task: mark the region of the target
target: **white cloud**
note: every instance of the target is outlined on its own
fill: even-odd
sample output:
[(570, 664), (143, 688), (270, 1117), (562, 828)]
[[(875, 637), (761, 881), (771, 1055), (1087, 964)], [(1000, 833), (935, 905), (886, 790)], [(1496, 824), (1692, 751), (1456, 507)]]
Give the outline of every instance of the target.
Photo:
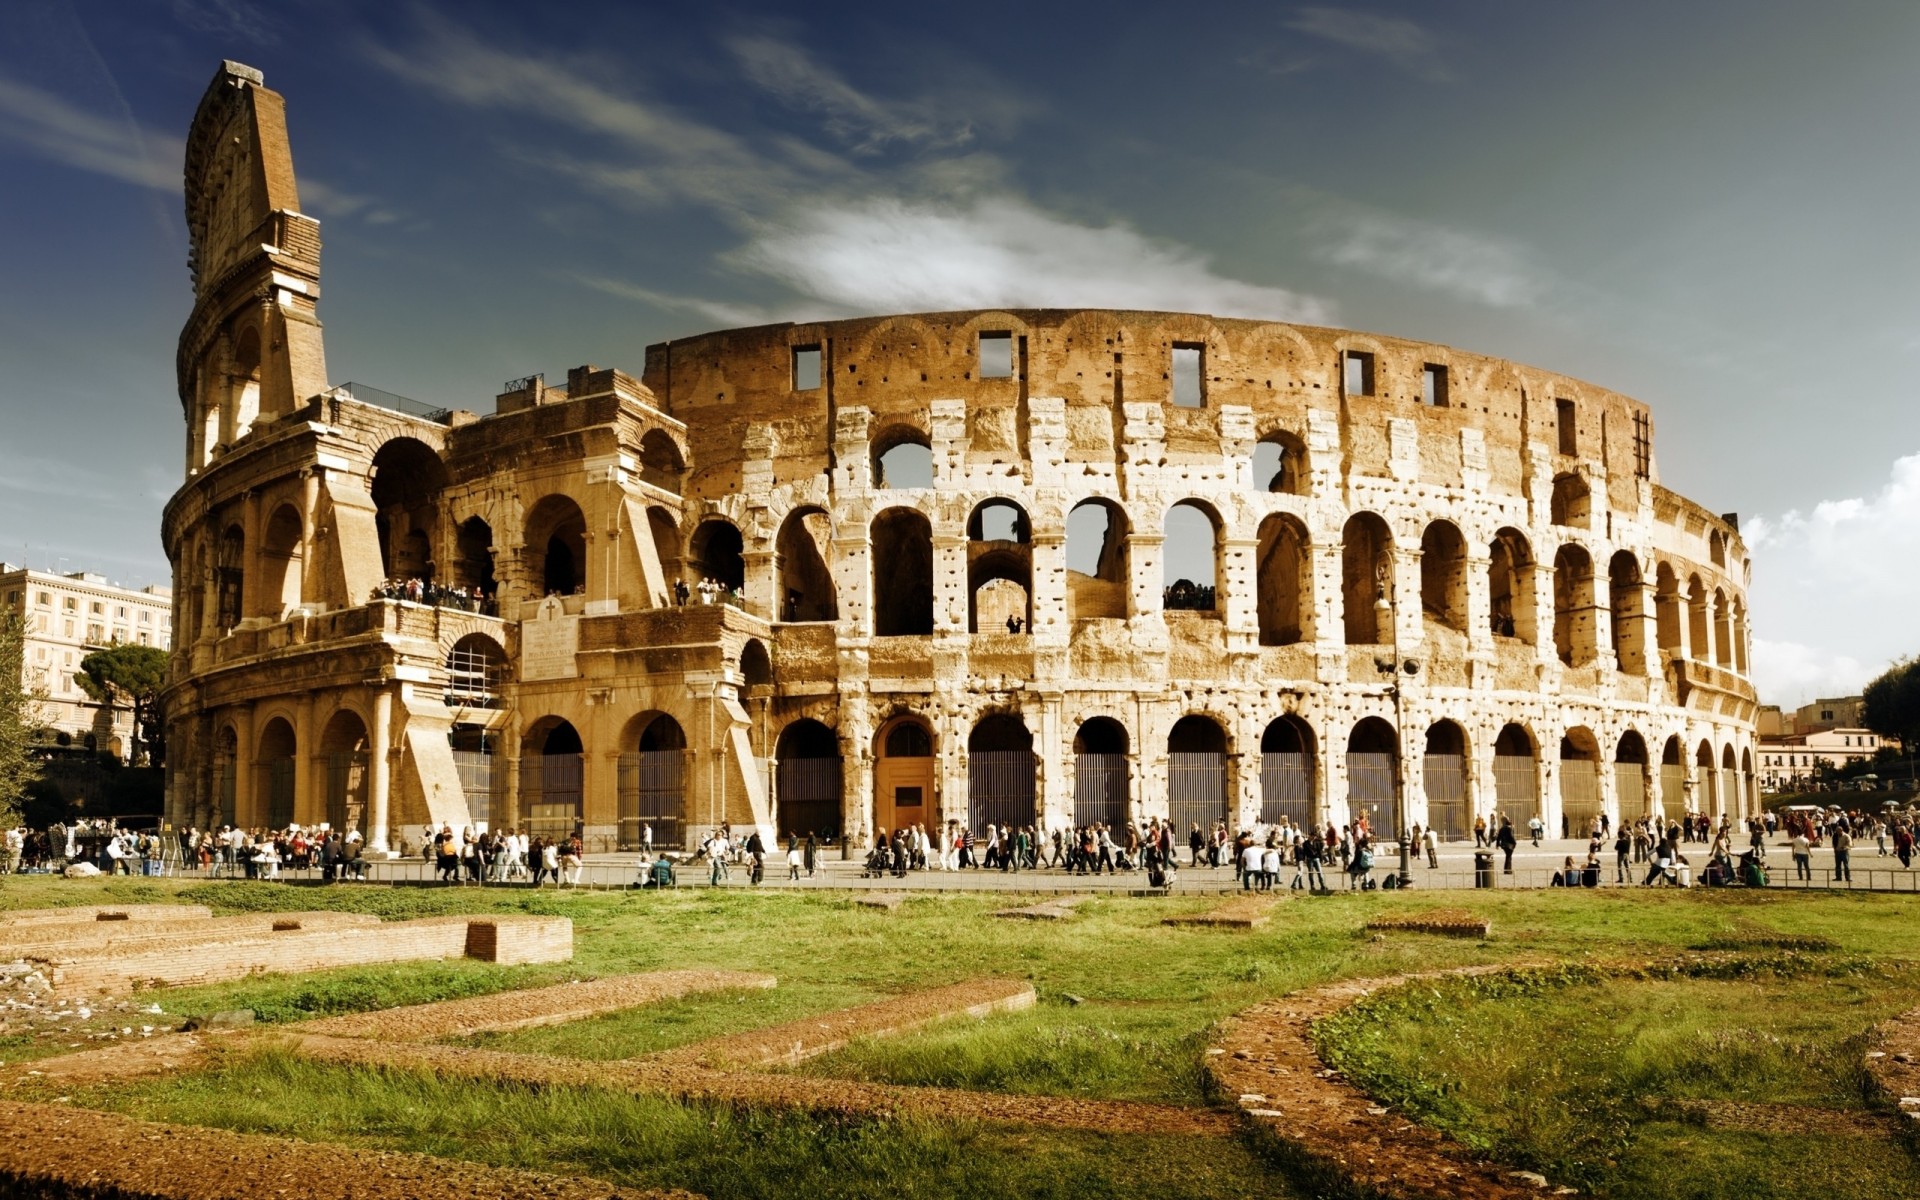
[(751, 242), (725, 256), (734, 268), (772, 278), (839, 311), (861, 313), (1003, 307), (1091, 307), (1164, 309), (1320, 323), (1331, 319), (1326, 302), (1280, 288), (1244, 282), (1221, 274), (1199, 253), (1182, 245), (1154, 240), (1123, 224), (1096, 226), (1075, 223), (1015, 199), (999, 197), (957, 203), (886, 198), (802, 208), (785, 219), (761, 223)]
[(1408, 75), (1431, 82), (1448, 82), (1454, 78), (1440, 54), (1438, 39), (1417, 23), (1407, 19), (1352, 12), (1344, 9), (1317, 6), (1298, 8), (1285, 24), (1291, 30), (1333, 43), (1347, 49), (1383, 58)]
[(1326, 261), (1499, 309), (1534, 306), (1548, 291), (1546, 279), (1519, 244), (1488, 235), (1368, 209), (1348, 208), (1328, 212), (1314, 224), (1326, 238), (1316, 253)]
[(695, 312), (728, 326), (741, 327), (772, 323), (791, 318), (762, 309), (664, 292), (623, 281), (600, 276), (578, 274), (571, 277), (578, 284), (606, 294), (650, 304), (662, 308)]
[(66, 166), (148, 188), (178, 193), (182, 186), (183, 139), (145, 132), (129, 121), (88, 112), (57, 94), (0, 78), (0, 140), (15, 142), (41, 157)]
[(1745, 535), (1754, 563), (1750, 592), (1755, 630), (1754, 675), (1764, 701), (1792, 705), (1820, 695), (1852, 694), (1896, 657), (1920, 651), (1920, 620), (1914, 616), (1920, 591), (1920, 452), (1894, 461), (1887, 482), (1874, 495), (1823, 501), (1808, 512), (1790, 511), (1777, 518), (1761, 518), (1748, 522)]

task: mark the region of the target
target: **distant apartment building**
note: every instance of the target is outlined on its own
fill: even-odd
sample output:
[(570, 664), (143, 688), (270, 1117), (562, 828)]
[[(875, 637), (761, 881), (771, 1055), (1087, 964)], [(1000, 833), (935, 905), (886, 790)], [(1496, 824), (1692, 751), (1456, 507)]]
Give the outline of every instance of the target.
[(1843, 727), (1762, 739), (1759, 745), (1759, 778), (1763, 789), (1777, 790), (1815, 781), (1825, 767), (1837, 770), (1851, 763), (1871, 761), (1883, 745), (1897, 744), (1868, 729), (1857, 727)]
[(58, 745), (92, 748), (127, 759), (132, 745), (132, 714), (123, 705), (109, 714), (104, 705), (93, 700), (73, 679), (82, 659), (91, 651), (126, 642), (170, 648), (172, 607), (171, 587), (155, 585), (136, 590), (110, 584), (104, 576), (88, 572), (54, 573), (0, 563), (0, 604), (22, 617), (25, 632), (23, 682), (29, 689), (44, 689), (39, 713), (48, 739)]

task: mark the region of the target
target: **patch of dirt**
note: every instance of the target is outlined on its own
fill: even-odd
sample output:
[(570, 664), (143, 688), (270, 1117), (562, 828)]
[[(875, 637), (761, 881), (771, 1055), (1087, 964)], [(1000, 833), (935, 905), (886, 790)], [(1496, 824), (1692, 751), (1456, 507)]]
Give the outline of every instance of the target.
[(1846, 1136), (1885, 1138), (1891, 1130), (1885, 1116), (1860, 1110), (1845, 1110), (1793, 1105), (1710, 1100), (1674, 1100), (1660, 1103), (1652, 1110), (1663, 1115), (1670, 1112), (1682, 1118), (1697, 1121), (1710, 1129), (1764, 1134)]
[(776, 977), (758, 973), (700, 970), (667, 970), (520, 990), (371, 1012), (350, 1014), (302, 1023), (297, 1029), (310, 1033), (391, 1041), (426, 1041), (559, 1024), (704, 992), (775, 987)]
[(508, 1196), (558, 1200), (696, 1200), (691, 1193), (620, 1188), (586, 1179), (483, 1166), (417, 1154), (371, 1151), (210, 1129), (161, 1124), (56, 1104), (34, 1105), (0, 1102), (0, 1184), (12, 1184), (8, 1194), (95, 1200), (105, 1197), (162, 1200), (252, 1200), (264, 1196), (297, 1196), (311, 1200), (468, 1200), (478, 1197)]
[(1163, 918), (1163, 925), (1245, 929), (1258, 928), (1268, 923), (1273, 908), (1279, 901), (1271, 895), (1250, 895), (1234, 899), (1213, 910)]
[(1369, 920), (1364, 929), (1379, 932), (1420, 932), (1454, 937), (1485, 938), (1491, 934), (1491, 923), (1489, 919), (1458, 909), (1433, 909), (1414, 913), (1396, 914), (1384, 914)]
[(1920, 1127), (1920, 1008), (1916, 1008), (1875, 1026), (1869, 1033), (1865, 1068), (1871, 1082), (1908, 1121)]
[(207, 1035), (196, 1033), (169, 1033), (140, 1041), (113, 1045), (32, 1061), (21, 1066), (11, 1079), (15, 1087), (55, 1086), (64, 1088), (123, 1082), (154, 1075), (171, 1075), (204, 1066), (210, 1046)]
[(995, 911), (992, 915), (1001, 918), (1033, 920), (1063, 920), (1072, 917), (1075, 908), (1093, 897), (1081, 895), (1061, 897), (1032, 905)]

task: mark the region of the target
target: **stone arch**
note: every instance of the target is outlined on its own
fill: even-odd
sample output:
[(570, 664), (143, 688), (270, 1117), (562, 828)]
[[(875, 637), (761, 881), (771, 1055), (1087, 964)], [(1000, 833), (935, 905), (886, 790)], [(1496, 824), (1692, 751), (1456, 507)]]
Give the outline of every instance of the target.
[[(1170, 506), (1164, 518), (1163, 581), (1162, 607), (1169, 610), (1219, 611), (1221, 597), (1221, 534), (1223, 523), (1218, 512), (1209, 504), (1195, 499), (1183, 499)], [(1203, 552), (1190, 548), (1203, 542), (1207, 549)], [(1177, 559), (1174, 551), (1177, 546), (1183, 552)]]
[(439, 503), (448, 478), (441, 457), (430, 446), (412, 437), (394, 437), (383, 443), (373, 457), (369, 490), (375, 511), (385, 578), (433, 580), (439, 532)]
[(330, 717), (321, 734), (320, 751), (325, 763), (324, 819), (332, 830), (365, 832), (370, 771), (382, 765), (370, 762), (370, 739), (365, 721), (357, 712), (343, 707)]
[(1252, 484), (1256, 492), (1274, 493), (1306, 496), (1311, 494), (1311, 474), (1306, 446), (1298, 436), (1284, 429), (1275, 429), (1264, 434), (1254, 446), (1252, 458)]
[(1550, 503), (1550, 520), (1553, 525), (1585, 529), (1590, 529), (1591, 490), (1585, 479), (1578, 473), (1568, 472), (1555, 476)]
[(231, 524), (225, 530), (216, 546), (216, 620), (218, 630), (222, 635), (232, 630), (244, 617), (247, 592), (245, 584), (246, 549), (244, 532), (239, 524)]
[(749, 638), (743, 643), (739, 658), (739, 668), (744, 687), (750, 689), (771, 687), (773, 680), (773, 669), (767, 648), (759, 638)]
[(989, 824), (1019, 828), (1035, 824), (1036, 765), (1031, 732), (1017, 713), (991, 713), (982, 717), (970, 732), (968, 745), (969, 827), (980, 833)]
[(692, 830), (686, 809), (685, 780), (688, 744), (684, 729), (672, 715), (654, 709), (639, 713), (628, 720), (620, 737), (617, 788), (619, 816), (618, 845), (625, 850), (645, 847), (649, 827), (652, 832), (652, 844), (657, 847), (684, 847), (692, 844)]
[(245, 436), (259, 415), (262, 390), (262, 336), (257, 324), (250, 322), (239, 331), (234, 343), (226, 397), (223, 404), (222, 441), (230, 444)]
[(1693, 811), (1711, 816), (1719, 811), (1722, 801), (1717, 770), (1717, 765), (1711, 741), (1703, 738), (1695, 753), (1695, 765), (1697, 777)]
[(1724, 569), (1727, 565), (1727, 541), (1720, 529), (1712, 529), (1709, 535), (1709, 559), (1712, 565)]
[(1661, 757), (1659, 799), (1665, 820), (1671, 821), (1687, 810), (1686, 790), (1687, 786), (1686, 752), (1680, 735), (1674, 733), (1665, 740)]
[(1611, 613), (1611, 645), (1619, 670), (1625, 673), (1638, 675), (1647, 673), (1648, 663), (1646, 652), (1646, 599), (1639, 561), (1630, 550), (1620, 550), (1613, 555), (1609, 563), (1609, 605)]
[(647, 509), (648, 533), (652, 540), (665, 577), (692, 585), (687, 579), (679, 524), (675, 514), (658, 505), (650, 505)]
[(1687, 602), (1689, 625), (1689, 654), (1691, 659), (1698, 662), (1711, 662), (1711, 647), (1709, 601), (1705, 587), (1699, 575), (1691, 574), (1688, 581)]
[(1556, 650), (1562, 663), (1569, 666), (1583, 666), (1593, 662), (1597, 653), (1594, 584), (1592, 561), (1585, 548), (1574, 543), (1564, 543), (1556, 554), (1554, 570), (1554, 638)]
[(527, 512), (524, 541), (527, 571), (536, 595), (568, 595), (585, 592), (589, 581), (585, 515), (578, 503), (565, 494), (555, 493), (542, 498)]
[(1231, 830), (1235, 824), (1231, 807), (1232, 790), (1228, 767), (1229, 737), (1219, 721), (1206, 714), (1187, 714), (1174, 723), (1167, 737), (1169, 817), (1177, 839), (1197, 825), (1203, 833), (1210, 833), (1215, 823), (1226, 823)]
[(1312, 569), (1308, 530), (1299, 519), (1289, 514), (1272, 514), (1260, 524), (1256, 556), (1256, 587), (1260, 645), (1276, 646), (1293, 644), (1310, 639), (1312, 622)]
[(975, 633), (1031, 631), (1032, 558), (1030, 521), (1024, 508), (1010, 499), (994, 497), (977, 504), (967, 520), (969, 629)]
[(925, 430), (911, 424), (892, 424), (873, 437), (870, 443), (872, 456), (872, 480), (875, 488), (904, 488), (931, 487), (933, 483), (933, 464), (930, 438)]
[(1649, 752), (1645, 741), (1637, 731), (1629, 729), (1622, 733), (1616, 744), (1613, 768), (1615, 784), (1614, 788), (1619, 824), (1628, 825), (1653, 815), (1652, 791), (1649, 785)]
[(1392, 571), (1392, 535), (1385, 521), (1372, 512), (1358, 512), (1348, 519), (1342, 531), (1342, 594), (1345, 643), (1351, 645), (1380, 644), (1391, 635)]
[(494, 708), (500, 704), (502, 691), (513, 675), (511, 663), (502, 645), (488, 634), (475, 632), (459, 638), (450, 649), (444, 663), (448, 675), (444, 702), (452, 708)]
[(1075, 759), (1074, 826), (1083, 827), (1097, 824), (1115, 827), (1124, 825), (1128, 818), (1130, 796), (1128, 755), (1130, 742), (1126, 728), (1115, 718), (1095, 715), (1079, 724), (1073, 740)]
[(1732, 610), (1731, 631), (1731, 640), (1733, 655), (1733, 669), (1744, 676), (1749, 673), (1748, 652), (1748, 634), (1746, 609), (1739, 597), (1735, 596), (1730, 601)]
[(640, 441), (640, 481), (677, 494), (681, 487), (681, 479), (685, 469), (685, 457), (676, 439), (664, 429), (655, 428), (647, 431)]
[(743, 591), (745, 583), (744, 539), (738, 527), (725, 517), (710, 515), (700, 520), (688, 542), (687, 570), (699, 580), (715, 579), (729, 594)]
[(1662, 560), (1657, 563), (1655, 589), (1656, 621), (1656, 635), (1659, 648), (1663, 656), (1680, 650), (1685, 623), (1684, 602), (1674, 570), (1668, 562)]
[(895, 715), (878, 727), (874, 736), (874, 761), (875, 783), (873, 813), (876, 833), (913, 824), (931, 826), (937, 818), (935, 738), (929, 722), (917, 713), (907, 712)]
[(1317, 769), (1315, 737), (1311, 727), (1297, 715), (1288, 712), (1270, 721), (1263, 731), (1260, 744), (1261, 822), (1274, 825), (1284, 819), (1295, 828), (1311, 833), (1315, 828), (1314, 798), (1316, 791)]
[(1602, 811), (1599, 775), (1601, 752), (1596, 736), (1586, 726), (1573, 726), (1562, 735), (1559, 753), (1559, 788), (1561, 800), (1562, 836), (1579, 838), (1588, 836)]
[(1716, 816), (1721, 812), (1737, 816), (1741, 813), (1741, 790), (1736, 753), (1733, 745), (1730, 741), (1723, 746), (1721, 754), (1719, 784), (1720, 809), (1714, 810)]
[(274, 509), (263, 532), (260, 555), (260, 585), (255, 597), (260, 609), (257, 615), (279, 620), (301, 603), (303, 591), (304, 555), (303, 549), (304, 525), (298, 509), (292, 503), (283, 503)]
[(1067, 606), (1069, 620), (1128, 617), (1130, 595), (1129, 524), (1124, 510), (1115, 502), (1102, 496), (1081, 501), (1070, 510), (1066, 523)]
[(1734, 662), (1732, 643), (1731, 615), (1727, 594), (1723, 588), (1715, 587), (1711, 599), (1714, 633), (1714, 662), (1722, 668), (1731, 669)]
[(1466, 542), (1457, 526), (1447, 520), (1435, 520), (1427, 526), (1422, 537), (1421, 578), (1421, 601), (1425, 616), (1461, 633), (1467, 630), (1468, 591)]
[(779, 833), (789, 839), (811, 837), (830, 839), (837, 838), (841, 821), (842, 758), (837, 735), (821, 721), (802, 717), (784, 726), (776, 742), (776, 821)]
[(1367, 716), (1358, 721), (1349, 733), (1346, 758), (1349, 815), (1356, 823), (1364, 816), (1374, 837), (1392, 836), (1400, 821), (1399, 740), (1393, 724), (1379, 716)]
[(1469, 831), (1468, 765), (1471, 761), (1466, 731), (1458, 722), (1444, 718), (1431, 724), (1426, 731), (1422, 776), (1427, 805), (1427, 825), (1444, 839), (1464, 838)]
[(1519, 531), (1508, 526), (1497, 532), (1490, 546), (1489, 585), (1490, 611), (1494, 635), (1498, 637), (1511, 637), (1530, 645), (1537, 642), (1534, 577), (1536, 566), (1528, 539)]
[[(238, 759), (238, 736), (233, 726), (229, 723), (222, 725), (213, 740), (210, 804), (206, 823), (209, 833), (224, 825), (236, 824), (240, 818), (237, 812), (237, 777), (243, 768)], [(257, 796), (264, 797), (266, 792), (257, 792)], [(258, 824), (257, 820), (250, 820), (250, 824)], [(252, 819), (258, 814), (247, 814)], [(287, 753), (291, 762), (291, 749)]]
[(520, 803), (529, 835), (550, 839), (570, 838), (580, 828), (582, 817), (584, 747), (580, 733), (570, 722), (557, 716), (544, 716), (531, 723), (522, 738)]
[(1518, 722), (1510, 722), (1501, 729), (1494, 742), (1495, 817), (1510, 820), (1518, 832), (1524, 833), (1528, 824), (1539, 811), (1538, 744), (1530, 729)]
[(890, 508), (873, 518), (871, 538), (873, 629), (876, 636), (926, 636), (933, 632), (934, 617), (932, 540), (930, 523), (924, 514), (909, 508)]
[(775, 571), (779, 589), (779, 619), (788, 622), (833, 621), (838, 619), (837, 590), (824, 550), (831, 542), (832, 519), (821, 507), (805, 506), (790, 511), (783, 521), (775, 542)]
[(476, 514), (459, 523), (455, 536), (454, 585), (466, 588), (484, 598), (491, 598), (497, 591), (497, 581), (495, 573), (493, 536), (490, 523)]
[[(274, 716), (262, 725), (255, 741), (256, 807), (270, 830), (283, 830), (295, 820), (296, 781), (299, 752), (298, 741), (292, 724), (286, 717)], [(228, 796), (229, 820), (238, 821), (238, 814), (234, 813)]]

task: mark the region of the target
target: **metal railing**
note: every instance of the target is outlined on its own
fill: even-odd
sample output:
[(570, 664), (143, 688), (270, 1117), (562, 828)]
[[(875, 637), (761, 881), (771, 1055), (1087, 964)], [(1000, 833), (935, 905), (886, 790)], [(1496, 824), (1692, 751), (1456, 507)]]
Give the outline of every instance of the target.
[(368, 385), (349, 381), (321, 393), (327, 400), (334, 401), (343, 399), (439, 423), (445, 423), (452, 412), (449, 408), (437, 407)]

